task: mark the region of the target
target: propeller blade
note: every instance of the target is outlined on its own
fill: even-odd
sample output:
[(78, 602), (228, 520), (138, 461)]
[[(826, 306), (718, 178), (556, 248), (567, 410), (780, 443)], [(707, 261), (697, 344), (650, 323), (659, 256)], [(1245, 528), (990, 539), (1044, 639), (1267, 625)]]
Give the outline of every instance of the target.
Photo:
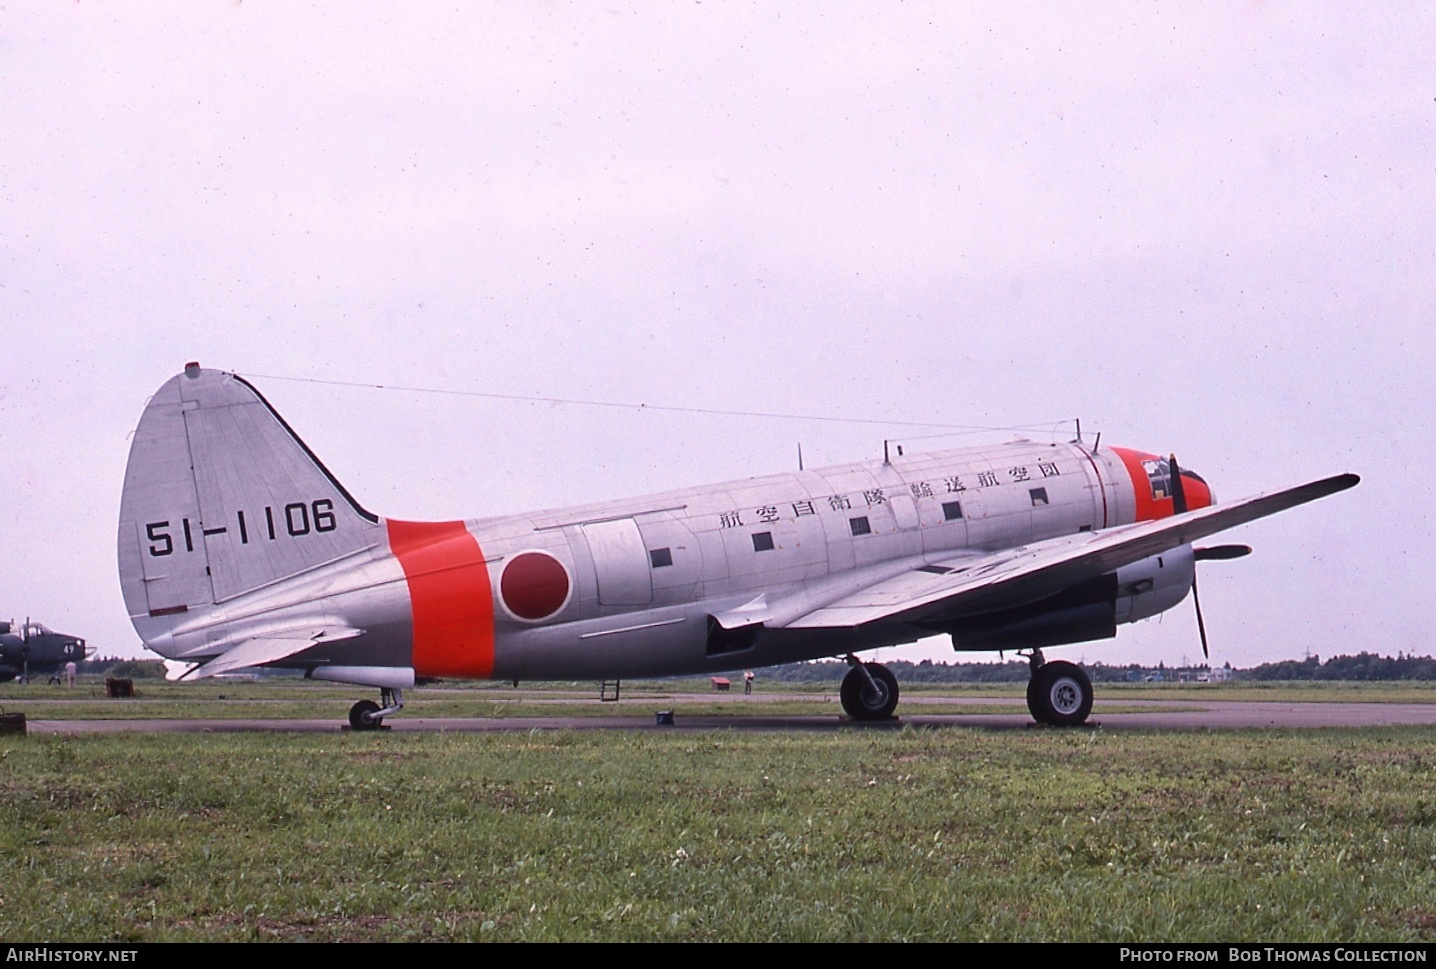
[(1251, 546), (1236, 544), (1209, 547), (1199, 547), (1194, 549), (1195, 561), (1220, 560), (1229, 560), (1239, 558), (1252, 553)]
[(1169, 457), (1170, 488), (1174, 502), (1174, 514), (1181, 514), (1188, 511), (1188, 506), (1181, 475), (1177, 460), (1173, 453)]
[(1196, 575), (1194, 571), (1192, 587), (1192, 591), (1194, 604), (1201, 642), (1203, 649), (1204, 659), (1210, 660), (1209, 654), (1208, 641), (1200, 605), (1197, 587)]
[[(1194, 548), (1194, 559), (1198, 562), (1212, 560), (1230, 560), (1246, 556), (1252, 552), (1251, 546), (1239, 544), (1229, 544), (1217, 546)], [(1204, 658), (1209, 659), (1208, 641), (1197, 588), (1196, 573), (1194, 568), (1192, 587), (1192, 593)], [(1173, 456), (1172, 465), (1174, 477), (1178, 474)], [(1182, 493), (1177, 489), (1174, 498)]]

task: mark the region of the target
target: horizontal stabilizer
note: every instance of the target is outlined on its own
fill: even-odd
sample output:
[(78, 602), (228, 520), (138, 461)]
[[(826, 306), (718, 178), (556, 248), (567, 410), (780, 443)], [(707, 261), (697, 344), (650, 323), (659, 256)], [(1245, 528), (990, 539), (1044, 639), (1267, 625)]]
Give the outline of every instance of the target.
[(181, 675), (180, 679), (195, 680), (214, 676), (244, 668), (268, 665), (294, 656), (316, 646), (362, 635), (363, 631), (347, 627), (335, 627), (331, 626), (249, 638), (238, 643), (219, 656)]
[(199, 664), (167, 659), (164, 662), (166, 680), (173, 682), (184, 679), (189, 673), (198, 668)]

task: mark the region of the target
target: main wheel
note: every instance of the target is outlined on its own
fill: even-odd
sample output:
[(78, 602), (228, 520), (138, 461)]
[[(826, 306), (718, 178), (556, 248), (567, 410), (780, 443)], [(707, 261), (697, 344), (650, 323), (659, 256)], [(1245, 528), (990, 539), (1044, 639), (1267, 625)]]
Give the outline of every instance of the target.
[(1093, 703), (1093, 692), (1090, 679), (1080, 666), (1066, 661), (1054, 661), (1045, 664), (1036, 671), (1029, 682), (1027, 693), (1028, 706), (1033, 717), (1040, 722), (1058, 726), (1079, 726), (1087, 720)]
[(899, 690), (896, 678), (885, 666), (877, 663), (865, 663), (864, 667), (873, 680), (871, 686), (859, 667), (852, 667), (842, 681), (840, 695), (843, 708), (852, 718), (859, 720), (878, 720), (891, 718), (899, 700)]
[(1049, 723), (1045, 708), (1040, 701), (1038, 693), (1040, 686), (1036, 671), (1033, 671), (1026, 688), (1026, 700), (1031, 716), (1040, 723)]
[(375, 716), (381, 708), (372, 700), (360, 700), (351, 707), (348, 718), (351, 728), (357, 731), (366, 730), (378, 730), (382, 724), (382, 717)]

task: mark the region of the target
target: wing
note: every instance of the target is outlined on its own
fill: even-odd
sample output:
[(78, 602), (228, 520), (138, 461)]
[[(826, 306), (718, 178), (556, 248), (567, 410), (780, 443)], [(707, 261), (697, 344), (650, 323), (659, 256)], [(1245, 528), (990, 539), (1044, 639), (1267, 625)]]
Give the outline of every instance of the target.
[(960, 557), (908, 570), (869, 585), (804, 614), (783, 626), (788, 629), (851, 628), (877, 622), (919, 623), (937, 615), (974, 615), (1025, 604), (1053, 595), (1080, 582), (1228, 529), (1355, 486), (1360, 477), (1345, 474), (1163, 519), (1061, 538), (977, 557)]
[(172, 678), (187, 680), (195, 680), (230, 672), (237, 669), (267, 665), (292, 657), (315, 646), (360, 636), (364, 631), (348, 627), (325, 626), (285, 631), (268, 635), (251, 637), (236, 643), (211, 660), (185, 669)]

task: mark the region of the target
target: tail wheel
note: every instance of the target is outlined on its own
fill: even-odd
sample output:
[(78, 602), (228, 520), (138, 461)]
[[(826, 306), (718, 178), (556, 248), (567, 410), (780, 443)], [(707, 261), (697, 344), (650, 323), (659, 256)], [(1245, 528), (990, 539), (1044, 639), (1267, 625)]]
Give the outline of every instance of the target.
[(856, 666), (850, 669), (842, 681), (840, 695), (843, 708), (855, 720), (882, 720), (891, 718), (899, 700), (899, 690), (896, 678), (885, 666), (877, 663), (866, 663), (860, 668)]
[(382, 726), (382, 717), (378, 716), (380, 708), (378, 704), (371, 700), (360, 700), (351, 707), (348, 718), (351, 728), (356, 731), (377, 730)]
[(1027, 693), (1029, 710), (1036, 721), (1056, 726), (1079, 726), (1087, 720), (1093, 703), (1093, 692), (1090, 679), (1080, 666), (1063, 660), (1044, 663), (1034, 674), (1029, 682)]

